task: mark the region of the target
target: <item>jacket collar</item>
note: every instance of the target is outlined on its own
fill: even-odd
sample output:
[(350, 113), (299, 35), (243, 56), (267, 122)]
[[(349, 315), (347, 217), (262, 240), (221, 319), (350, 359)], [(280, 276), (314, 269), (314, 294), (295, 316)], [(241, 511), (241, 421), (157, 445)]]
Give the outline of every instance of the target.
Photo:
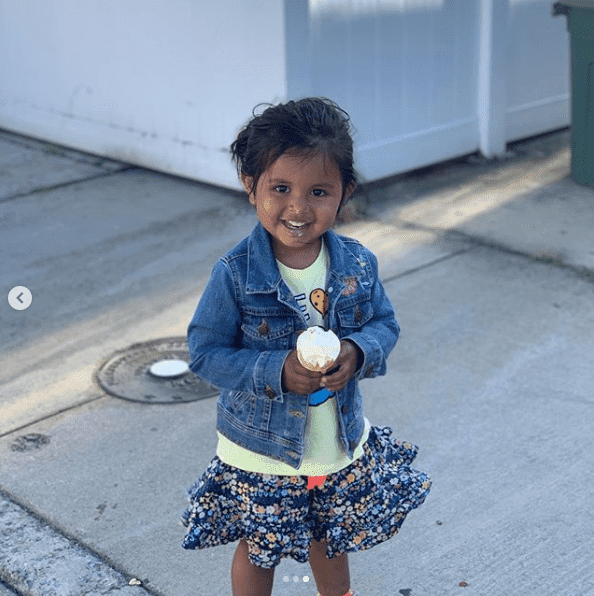
[[(271, 293), (278, 289), (282, 279), (274, 255), (270, 235), (259, 221), (248, 238), (248, 254), (246, 288), (247, 294), (264, 293)], [(361, 274), (362, 267), (356, 255), (351, 252), (345, 244), (335, 232), (329, 230), (323, 235), (330, 258), (330, 273), (340, 278), (350, 275), (356, 276)]]

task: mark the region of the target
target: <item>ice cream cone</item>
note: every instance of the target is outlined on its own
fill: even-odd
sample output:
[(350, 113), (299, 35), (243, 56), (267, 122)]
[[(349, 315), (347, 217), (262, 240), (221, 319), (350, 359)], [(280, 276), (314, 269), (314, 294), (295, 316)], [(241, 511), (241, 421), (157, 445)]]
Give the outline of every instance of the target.
[(340, 352), (340, 340), (331, 330), (325, 331), (322, 327), (316, 326), (312, 326), (300, 335), (297, 341), (297, 357), (302, 366), (309, 370), (324, 373), (331, 369)]

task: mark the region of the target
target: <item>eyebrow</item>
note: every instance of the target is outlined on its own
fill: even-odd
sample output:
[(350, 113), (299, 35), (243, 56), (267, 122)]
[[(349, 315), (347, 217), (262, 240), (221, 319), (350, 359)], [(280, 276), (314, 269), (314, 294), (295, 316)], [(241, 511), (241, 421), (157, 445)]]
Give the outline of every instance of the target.
[[(334, 184), (330, 182), (321, 182), (313, 185), (311, 186), (318, 187), (322, 186), (325, 187), (334, 189)], [(271, 179), (268, 181), (272, 184), (281, 184), (288, 185), (291, 183), (290, 182), (280, 179)]]

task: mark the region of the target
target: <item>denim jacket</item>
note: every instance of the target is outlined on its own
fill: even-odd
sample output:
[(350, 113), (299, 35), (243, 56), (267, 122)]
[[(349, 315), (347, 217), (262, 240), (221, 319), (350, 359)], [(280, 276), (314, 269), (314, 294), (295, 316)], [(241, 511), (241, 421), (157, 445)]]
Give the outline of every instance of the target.
[[(217, 410), (217, 430), (231, 441), (247, 449), (282, 461), (297, 469), (302, 463), (308, 408), (308, 397), (282, 390), (282, 372), (285, 359), (295, 347), (298, 333), (308, 327), (305, 319), (277, 267), (268, 233), (259, 222), (250, 235), (217, 262), (188, 328), (188, 343), (191, 370), (202, 379), (220, 388)], [(323, 235), (331, 259), (326, 291), (328, 295), (328, 325), (340, 338), (352, 340), (364, 354), (363, 363), (342, 390), (335, 392), (343, 446), (351, 459), (364, 431), (363, 404), (357, 381), (385, 374), (387, 357), (397, 342), (400, 330), (391, 304), (379, 279), (376, 257), (356, 240), (341, 236), (330, 230)]]

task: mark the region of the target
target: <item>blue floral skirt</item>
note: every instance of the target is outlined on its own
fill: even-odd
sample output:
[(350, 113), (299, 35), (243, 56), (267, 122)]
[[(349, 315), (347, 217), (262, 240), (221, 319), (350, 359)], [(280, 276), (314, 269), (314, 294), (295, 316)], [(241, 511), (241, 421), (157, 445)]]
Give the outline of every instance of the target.
[(270, 568), (279, 564), (282, 558), (290, 558), (303, 563), (308, 562), (311, 539), (326, 541), (327, 558), (333, 558), (343, 553), (366, 550), (391, 538), (398, 532), (407, 514), (424, 502), (431, 485), (427, 475), (409, 467), (417, 453), (417, 447), (409, 443), (397, 441), (391, 437), (392, 431), (389, 427), (372, 426), (362, 456), (341, 471), (328, 475), (323, 485), (307, 490), (308, 476), (284, 476), (247, 472), (226, 464), (215, 455), (204, 473), (188, 491), (190, 506), (182, 515), (182, 524), (188, 528), (182, 546), (187, 549), (205, 548), (245, 539), (248, 545), (250, 561), (261, 568)]

